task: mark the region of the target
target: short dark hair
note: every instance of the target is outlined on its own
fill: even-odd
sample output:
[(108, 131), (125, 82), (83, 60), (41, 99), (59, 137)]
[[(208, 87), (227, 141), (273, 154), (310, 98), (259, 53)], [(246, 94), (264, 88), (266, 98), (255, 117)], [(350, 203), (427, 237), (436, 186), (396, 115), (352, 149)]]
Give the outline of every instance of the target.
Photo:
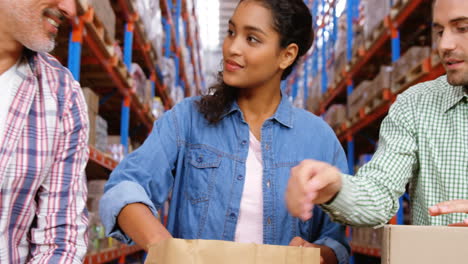
[[(250, 0), (258, 2), (271, 11), (273, 19), (273, 28), (279, 33), (280, 39), (279, 47), (284, 48), (293, 43), (298, 46), (298, 54), (295, 60), (289, 67), (285, 69), (281, 77), (282, 80), (286, 79), (290, 74), (300, 58), (310, 49), (314, 39), (314, 34), (312, 16), (308, 7), (302, 0)], [(237, 88), (227, 85), (223, 80), (222, 72), (218, 72), (218, 83), (210, 87), (208, 95), (203, 96), (197, 103), (198, 109), (211, 124), (215, 124), (220, 121), (223, 114), (229, 109), (236, 98), (237, 94)], [(247, 0), (240, 0), (239, 3)]]

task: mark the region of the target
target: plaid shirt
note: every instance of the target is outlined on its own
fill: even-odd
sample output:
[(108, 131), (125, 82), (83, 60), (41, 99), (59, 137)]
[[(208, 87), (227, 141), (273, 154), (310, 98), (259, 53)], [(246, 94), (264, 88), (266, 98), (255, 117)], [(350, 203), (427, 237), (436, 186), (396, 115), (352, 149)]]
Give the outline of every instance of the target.
[(344, 175), (342, 190), (331, 204), (322, 206), (338, 221), (356, 225), (384, 225), (397, 211), (399, 207), (398, 199), (405, 191), (406, 184), (410, 182), (410, 190), (412, 218), (412, 225), (445, 225), (463, 221), (468, 215), (461, 213), (431, 217), (428, 212), (429, 207), (443, 201), (468, 198), (468, 96), (465, 89), (460, 86), (456, 87), (449, 85), (445, 75), (436, 80), (419, 84), (400, 95), (391, 108), (381, 127), (379, 146), (372, 160), (358, 171), (355, 177)]
[(7, 116), (4, 135), (0, 142), (0, 263), (81, 263), (86, 252), (87, 244), (87, 222), (86, 201), (87, 193), (84, 170), (88, 157), (87, 137), (88, 129), (87, 108), (79, 85), (62, 65), (49, 55), (26, 51), (16, 73), (14, 83), (15, 94)]

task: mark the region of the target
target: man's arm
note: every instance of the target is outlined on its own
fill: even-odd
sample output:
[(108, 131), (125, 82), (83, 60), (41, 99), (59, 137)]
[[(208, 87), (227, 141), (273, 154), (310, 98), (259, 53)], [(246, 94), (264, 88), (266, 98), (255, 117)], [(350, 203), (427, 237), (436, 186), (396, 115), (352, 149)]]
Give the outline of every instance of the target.
[(78, 84), (74, 83), (73, 88), (65, 97), (63, 117), (61, 123), (62, 129), (59, 137), (55, 139), (54, 160), (49, 173), (44, 180), (37, 194), (36, 199), (38, 206), (36, 213), (36, 226), (31, 229), (31, 256), (30, 263), (82, 263), (87, 250), (87, 236), (86, 232), (88, 221), (86, 208), (87, 190), (84, 170), (89, 156), (88, 144), (88, 119), (85, 101)]
[(358, 172), (354, 177), (346, 174), (342, 174), (335, 168), (327, 164), (311, 160), (305, 161), (291, 171), (291, 176), (286, 196), (288, 208), (292, 215), (300, 217), (305, 220), (307, 216), (308, 204), (321, 204), (322, 208), (329, 213), (333, 220), (347, 224), (361, 226), (374, 226), (384, 224), (396, 213), (399, 207), (398, 198), (404, 193), (406, 184), (418, 169), (416, 134), (415, 130), (417, 119), (414, 115), (413, 103), (408, 100), (412, 98), (404, 97), (399, 97), (382, 124), (378, 148), (372, 160), (362, 168)]

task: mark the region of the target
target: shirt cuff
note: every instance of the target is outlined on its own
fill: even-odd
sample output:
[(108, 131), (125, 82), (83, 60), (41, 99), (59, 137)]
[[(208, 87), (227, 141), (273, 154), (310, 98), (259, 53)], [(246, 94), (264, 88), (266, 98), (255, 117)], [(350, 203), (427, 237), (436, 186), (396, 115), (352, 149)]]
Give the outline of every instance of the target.
[(128, 181), (123, 181), (106, 191), (101, 200), (99, 208), (101, 218), (106, 232), (106, 236), (111, 237), (128, 244), (132, 244), (133, 243), (132, 239), (125, 234), (118, 226), (117, 221), (117, 217), (126, 205), (134, 203), (141, 203), (146, 205), (156, 217), (160, 217), (154, 205), (146, 193), (142, 186), (134, 182)]
[(346, 247), (342, 245), (342, 244), (331, 238), (327, 237), (326, 237), (324, 238), (323, 238), (313, 242), (315, 244), (322, 245), (331, 248), (334, 252), (337, 258), (338, 264), (348, 264), (349, 262), (349, 253)]
[(346, 225), (346, 217), (345, 212), (349, 212), (349, 208), (354, 208), (356, 205), (354, 193), (353, 186), (350, 179), (349, 180), (350, 175), (342, 174), (342, 187), (338, 194), (332, 202), (328, 204), (322, 204), (321, 206), (323, 210), (329, 214), (333, 221), (341, 223)]

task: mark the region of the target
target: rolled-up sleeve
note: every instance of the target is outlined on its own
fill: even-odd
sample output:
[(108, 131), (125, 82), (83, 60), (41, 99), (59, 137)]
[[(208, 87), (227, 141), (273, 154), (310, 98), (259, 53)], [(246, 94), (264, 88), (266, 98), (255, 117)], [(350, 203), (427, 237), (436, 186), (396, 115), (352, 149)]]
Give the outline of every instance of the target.
[(100, 215), (106, 231), (106, 235), (113, 237), (125, 243), (132, 243), (131, 239), (123, 233), (118, 226), (117, 222), (117, 218), (121, 211), (126, 205), (134, 203), (141, 203), (147, 205), (154, 215), (158, 216), (157, 212), (166, 200), (173, 186), (175, 165), (178, 159), (179, 147), (185, 143), (181, 132), (181, 128), (177, 116), (177, 112), (184, 113), (187, 102), (175, 106), (172, 110), (165, 113), (163, 117), (154, 123), (153, 129), (150, 135), (141, 147), (126, 157), (111, 174), (110, 178), (105, 187), (105, 192), (100, 202)]
[(100, 213), (103, 224), (105, 227), (107, 236), (113, 237), (125, 243), (130, 244), (134, 242), (129, 237), (118, 228), (117, 222), (117, 217), (122, 209), (128, 204), (139, 203), (145, 204), (152, 211), (153, 215), (158, 216), (157, 210), (144, 189), (140, 184), (132, 181), (122, 181), (108, 190), (101, 200)]

